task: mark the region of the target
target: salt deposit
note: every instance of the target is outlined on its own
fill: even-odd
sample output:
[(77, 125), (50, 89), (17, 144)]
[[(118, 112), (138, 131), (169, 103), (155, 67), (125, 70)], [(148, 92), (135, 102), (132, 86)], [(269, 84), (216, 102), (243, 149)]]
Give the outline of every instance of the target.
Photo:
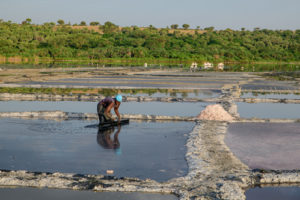
[(221, 121), (225, 121), (230, 122), (234, 121), (234, 118), (226, 111), (224, 109), (220, 104), (216, 104), (212, 105), (208, 105), (197, 117), (198, 119), (203, 120), (208, 120)]

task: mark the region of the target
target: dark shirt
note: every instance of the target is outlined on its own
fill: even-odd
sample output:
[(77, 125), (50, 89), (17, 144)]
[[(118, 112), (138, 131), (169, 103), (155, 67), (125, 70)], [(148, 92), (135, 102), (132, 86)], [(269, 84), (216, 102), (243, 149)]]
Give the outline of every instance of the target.
[(114, 99), (110, 97), (106, 97), (106, 98), (100, 101), (100, 102), (105, 108), (109, 106), (113, 101), (114, 105), (115, 103)]

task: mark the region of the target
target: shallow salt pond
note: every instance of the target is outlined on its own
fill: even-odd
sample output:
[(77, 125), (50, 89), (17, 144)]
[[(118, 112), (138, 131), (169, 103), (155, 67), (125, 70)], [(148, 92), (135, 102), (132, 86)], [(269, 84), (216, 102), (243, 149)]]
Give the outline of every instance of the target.
[(300, 104), (294, 104), (274, 103), (253, 103), (237, 102), (238, 112), (242, 118), (254, 118), (252, 117), (258, 118), (278, 118), (295, 119), (299, 119), (300, 117)]
[(212, 90), (196, 90), (193, 92), (186, 92), (188, 93), (180, 92), (168, 93), (156, 92), (151, 94), (143, 93), (132, 94), (120, 93), (121, 94), (125, 96), (140, 97), (138, 96), (147, 97), (167, 97), (186, 98), (197, 98), (201, 99), (206, 98), (216, 98), (220, 96), (221, 92), (222, 91)]
[[(118, 111), (122, 114), (138, 114), (159, 115), (176, 116), (174, 115), (183, 116), (195, 116), (199, 114), (209, 103), (201, 102), (194, 103), (180, 102), (171, 102), (173, 103), (165, 102), (122, 102), (122, 103)], [(96, 113), (97, 102), (89, 102), (67, 101), (0, 101), (0, 112), (15, 112), (34, 111), (49, 110), (51, 111), (56, 110), (60, 110), (66, 112)], [(111, 112), (114, 113), (114, 111)]]
[(269, 99), (300, 99), (300, 94), (286, 93), (253, 93), (249, 92), (251, 93), (243, 93), (241, 96), (241, 98), (252, 98)]
[(245, 192), (246, 198), (246, 200), (299, 200), (300, 198), (300, 187), (264, 187), (262, 188), (256, 187), (250, 189)]
[(146, 193), (132, 192), (128, 193), (120, 192), (102, 192), (84, 191), (80, 191), (60, 189), (49, 189), (45, 188), (41, 189), (35, 188), (0, 188), (0, 193), (1, 199), (14, 200), (42, 200), (40, 199), (47, 200), (88, 200), (95, 200), (99, 199), (104, 200), (118, 199), (127, 200), (154, 200), (152, 199), (161, 200), (174, 200), (178, 199), (176, 196), (172, 195), (159, 194), (151, 193)]
[(194, 123), (190, 122), (153, 122), (131, 121), (128, 125), (124, 125), (118, 129), (118, 127), (110, 130), (100, 131), (96, 128), (85, 128), (86, 125), (94, 124), (98, 121), (71, 120), (59, 122), (47, 120), (36, 120), (10, 119), (2, 118), (0, 121), (1, 132), (0, 133), (0, 169), (15, 170), (22, 170), (46, 172), (56, 172), (90, 174), (106, 174), (107, 170), (114, 170), (113, 175), (119, 177), (135, 177), (143, 179), (150, 178), (159, 181), (165, 181), (171, 178), (183, 176), (187, 173), (188, 168), (185, 159), (186, 148), (185, 145), (188, 133), (192, 130)]
[(217, 78), (211, 79), (206, 79), (202, 77), (148, 77), (150, 76), (139, 77), (129, 76), (131, 77), (123, 76), (120, 77), (116, 76), (105, 76), (100, 78), (76, 79), (77, 78), (54, 80), (55, 81), (40, 82), (36, 81), (23, 83), (23, 85), (41, 85), (47, 87), (62, 87), (60, 86), (69, 87), (74, 87), (81, 86), (79, 87), (100, 88), (122, 87), (125, 88), (157, 88), (164, 89), (170, 88), (191, 89), (202, 89), (217, 90), (221, 89), (223, 85), (228, 83), (232, 83), (232, 80), (229, 79), (215, 80)]
[(287, 170), (300, 169), (300, 123), (233, 123), (229, 125), (225, 139), (226, 144), (234, 154), (236, 156), (244, 163), (253, 169), (258, 168), (264, 169)]

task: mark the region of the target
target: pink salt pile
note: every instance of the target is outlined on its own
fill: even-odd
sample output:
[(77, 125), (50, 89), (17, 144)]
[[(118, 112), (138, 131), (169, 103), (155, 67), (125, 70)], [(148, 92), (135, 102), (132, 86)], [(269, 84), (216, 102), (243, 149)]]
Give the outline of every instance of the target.
[(213, 105), (208, 105), (197, 117), (198, 119), (205, 120), (223, 121), (227, 121), (230, 122), (234, 120), (234, 118), (226, 111), (224, 109), (220, 104), (215, 104)]

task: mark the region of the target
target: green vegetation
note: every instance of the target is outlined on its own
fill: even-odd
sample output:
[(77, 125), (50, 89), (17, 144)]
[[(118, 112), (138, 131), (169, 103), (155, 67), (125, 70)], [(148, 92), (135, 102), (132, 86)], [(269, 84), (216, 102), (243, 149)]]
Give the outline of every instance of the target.
[[(87, 27), (84, 21), (80, 22), (81, 28), (74, 28), (74, 26), (66, 25), (63, 20), (58, 20), (59, 27), (52, 23), (46, 23), (42, 25), (37, 25), (31, 24), (31, 19), (27, 18), (22, 24), (17, 24), (10, 22), (0, 21), (0, 55), (7, 57), (17, 56), (30, 58), (35, 57), (49, 58), (53, 60), (66, 59), (88, 59), (95, 60), (116, 58), (119, 59), (158, 59), (179, 60), (212, 61), (216, 62), (223, 61), (245, 62), (256, 61), (300, 61), (300, 30), (293, 31), (289, 30), (270, 30), (257, 28), (253, 31), (248, 31), (244, 29), (237, 31), (229, 29), (217, 31), (212, 27), (205, 28), (204, 30), (185, 30), (179, 29), (177, 24), (172, 25), (173, 30), (167, 29), (158, 29), (152, 26), (147, 28), (129, 27), (121, 28), (111, 22), (107, 22), (102, 25), (97, 26), (98, 22), (93, 22), (91, 27)], [(183, 24), (184, 29), (188, 29), (189, 25)]]
[(187, 94), (189, 92), (197, 93), (197, 90), (187, 90), (165, 89), (110, 89), (112, 88), (108, 89), (105, 88), (101, 89), (79, 88), (39, 88), (17, 87), (13, 88), (9, 87), (0, 87), (0, 93), (26, 94), (43, 94), (64, 95), (79, 95), (83, 94), (90, 95), (98, 95), (100, 94), (106, 96), (113, 96), (119, 93), (123, 94), (132, 95), (142, 94), (146, 94), (150, 96), (153, 94), (158, 93), (170, 94), (170, 96), (172, 96), (176, 97), (179, 93), (183, 95), (183, 96)]

